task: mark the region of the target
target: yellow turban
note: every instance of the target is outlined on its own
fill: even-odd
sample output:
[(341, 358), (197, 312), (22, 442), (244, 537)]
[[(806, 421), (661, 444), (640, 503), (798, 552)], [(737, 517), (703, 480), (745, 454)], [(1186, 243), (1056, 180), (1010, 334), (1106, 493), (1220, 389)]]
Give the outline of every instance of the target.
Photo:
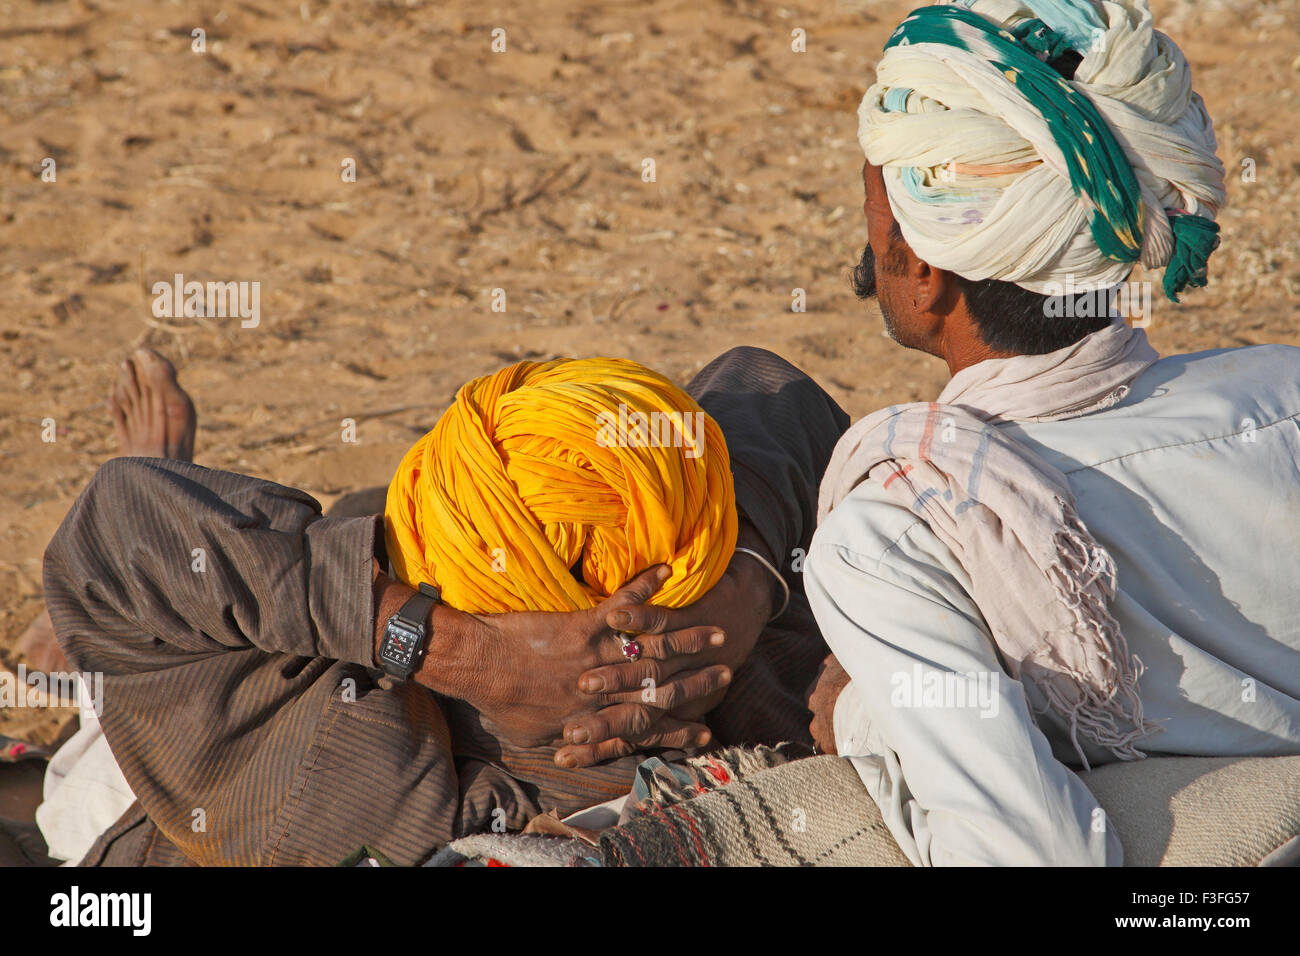
[[(672, 574), (653, 600), (664, 606), (683, 606), (701, 597), (723, 575), (736, 545), (737, 517), (729, 457), (721, 430), (692, 398), (666, 378), (629, 360), (600, 359), (522, 362), (465, 384), (437, 425), (407, 452), (390, 486), (385, 511), (388, 552), (397, 575), (412, 588), (425, 581), (437, 585), (448, 605), (472, 613), (576, 610), (593, 606), (641, 571), (660, 562), (671, 566)], [(580, 580), (571, 570), (580, 563)]]

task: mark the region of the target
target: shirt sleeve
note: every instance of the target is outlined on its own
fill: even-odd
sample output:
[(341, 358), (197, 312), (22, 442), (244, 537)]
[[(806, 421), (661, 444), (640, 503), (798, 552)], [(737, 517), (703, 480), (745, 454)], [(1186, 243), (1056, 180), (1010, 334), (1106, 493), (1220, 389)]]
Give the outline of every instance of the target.
[(206, 864), (334, 863), (356, 847), (355, 836), (382, 838), (401, 848), (415, 821), (444, 836), (457, 813), (456, 778), (438, 708), (423, 688), (379, 694), (371, 681), (374, 626), (372, 572), (378, 521), (324, 518), (312, 496), (271, 482), (164, 459), (117, 458), (98, 469), (45, 551), (45, 593), (57, 637), (75, 668), (82, 671), (114, 759), (151, 822), (191, 861)]
[(1049, 741), (1032, 719), (1024, 687), (1003, 670), (986, 624), (968, 595), (966, 574), (949, 550), (910, 511), (873, 496), (872, 487), (863, 484), (829, 517), (815, 537), (804, 574), (807, 594), (828, 644), (851, 678), (834, 711), (837, 751), (854, 763), (903, 852), (917, 865), (1119, 865), (1123, 858), (1118, 836), (1082, 780), (1054, 757)]
[(265, 481), (168, 459), (118, 458), (108, 461), (92, 478), (51, 541), (45, 556), (46, 588), (56, 632), (71, 660), (80, 667), (110, 672), (164, 667), (200, 654), (250, 648), (308, 658), (327, 658), (373, 667), (374, 616), (372, 570), (379, 527), (377, 518), (331, 519), (322, 516), (319, 504), (306, 493)]

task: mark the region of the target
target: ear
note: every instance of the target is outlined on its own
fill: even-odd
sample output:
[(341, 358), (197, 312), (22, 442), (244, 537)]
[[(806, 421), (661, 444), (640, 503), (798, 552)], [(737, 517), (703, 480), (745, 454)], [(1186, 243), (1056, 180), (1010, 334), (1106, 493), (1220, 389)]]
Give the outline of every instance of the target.
[(909, 282), (913, 295), (913, 306), (917, 313), (942, 317), (952, 312), (961, 298), (961, 290), (954, 274), (946, 270), (935, 268), (916, 257), (909, 248)]

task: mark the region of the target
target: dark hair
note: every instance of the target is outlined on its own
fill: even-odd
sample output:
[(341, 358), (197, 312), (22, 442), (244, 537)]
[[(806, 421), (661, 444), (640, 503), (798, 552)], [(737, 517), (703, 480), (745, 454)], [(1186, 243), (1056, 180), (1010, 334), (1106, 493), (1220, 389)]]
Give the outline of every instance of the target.
[[(1105, 327), (1111, 322), (1107, 314), (1080, 316), (1080, 312), (1096, 312), (1084, 304), (1083, 298), (1095, 293), (1082, 292), (1074, 296), (1073, 307), (1063, 297), (1056, 310), (1048, 310), (1054, 297), (1036, 293), (1009, 282), (994, 279), (972, 280), (953, 273), (960, 288), (981, 340), (992, 349), (1006, 354), (1045, 354), (1071, 345), (1088, 335)], [(862, 300), (876, 294), (875, 255), (868, 244), (859, 263), (854, 267), (851, 279), (853, 291)], [(895, 245), (879, 263), (886, 272), (898, 275), (903, 265), (901, 249)], [(891, 238), (898, 242), (904, 241), (899, 224), (895, 221), (891, 228)]]
[[(1092, 303), (1084, 304), (1083, 299), (1096, 293), (1084, 292), (1072, 297), (1054, 297), (1033, 292), (1010, 282), (991, 279), (975, 281), (955, 276), (980, 337), (990, 347), (1002, 353), (1034, 355), (1049, 353), (1073, 344), (1087, 335), (1105, 328), (1112, 321), (1107, 314), (1080, 316), (1078, 312), (1093, 312)], [(1049, 314), (1048, 304), (1055, 298), (1060, 298), (1056, 315)], [(1075, 299), (1072, 307), (1068, 302), (1069, 298)]]

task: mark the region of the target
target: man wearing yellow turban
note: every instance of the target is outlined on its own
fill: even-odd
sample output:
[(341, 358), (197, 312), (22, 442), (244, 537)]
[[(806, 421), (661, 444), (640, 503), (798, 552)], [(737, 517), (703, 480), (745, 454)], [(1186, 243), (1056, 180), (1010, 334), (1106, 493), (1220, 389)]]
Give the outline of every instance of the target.
[[(398, 468), (385, 503), (356, 497), (327, 516), (305, 492), (167, 457), (114, 458), (94, 476), (46, 550), (46, 598), (55, 633), (73, 668), (103, 674), (99, 721), (135, 803), (88, 851), (87, 864), (334, 864), (365, 846), (405, 865), (421, 862), (453, 838), (495, 827), (517, 829), (548, 809), (567, 813), (628, 793), (638, 750), (730, 743), (811, 742), (806, 692), (826, 654), (797, 574), (813, 531), (817, 484), (848, 417), (805, 375), (769, 352), (736, 348), (708, 365), (684, 390), (635, 363), (607, 359), (520, 364), (471, 382)], [(393, 623), (413, 603), (427, 602), (415, 626), (426, 639), (411, 680), (391, 679)], [(441, 601), (419, 595), (414, 586), (441, 588)]]
[(656, 594), (656, 603), (679, 606), (695, 602), (717, 584), (734, 552), (737, 532), (735, 499), (726, 444), (720, 429), (685, 392), (659, 374), (628, 360), (593, 359), (519, 363), (466, 384), (435, 428), (418, 441), (401, 462), (389, 490), (385, 510), (388, 554), (398, 577), (413, 588), (423, 583), (437, 585), (446, 604), (471, 613), (589, 609), (649, 566), (668, 563), (672, 574)]

